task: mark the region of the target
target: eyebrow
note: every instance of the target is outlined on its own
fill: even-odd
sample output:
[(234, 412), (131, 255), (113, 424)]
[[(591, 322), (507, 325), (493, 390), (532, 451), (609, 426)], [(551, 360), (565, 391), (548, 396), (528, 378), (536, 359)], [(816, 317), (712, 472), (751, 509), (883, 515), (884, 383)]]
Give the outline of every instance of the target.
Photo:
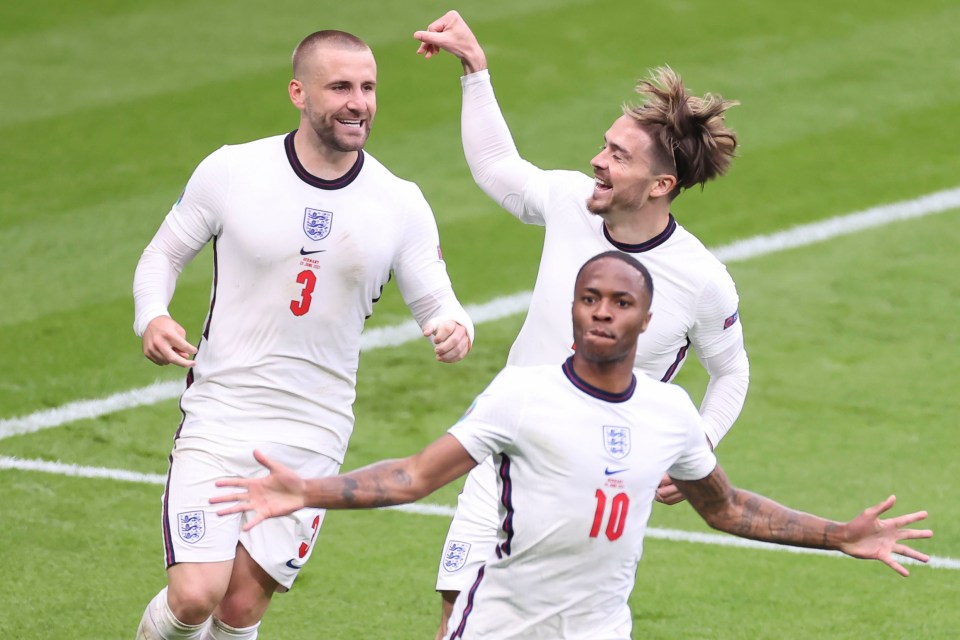
[(616, 154), (618, 153), (626, 158), (631, 158), (632, 154), (625, 148), (618, 144), (610, 141), (604, 135), (604, 140), (605, 144), (612, 148)]
[[(635, 299), (637, 296), (633, 293), (629, 291), (614, 291), (609, 294), (615, 298), (620, 298), (627, 297)], [(593, 287), (584, 287), (584, 290), (589, 293), (599, 296), (603, 293), (598, 289)]]

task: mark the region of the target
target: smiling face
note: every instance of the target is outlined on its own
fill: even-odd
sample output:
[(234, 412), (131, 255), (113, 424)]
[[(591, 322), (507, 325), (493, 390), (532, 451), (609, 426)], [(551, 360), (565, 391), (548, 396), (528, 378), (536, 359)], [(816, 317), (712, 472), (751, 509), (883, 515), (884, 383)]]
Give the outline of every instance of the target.
[(573, 328), (577, 354), (588, 361), (602, 363), (633, 359), (639, 334), (646, 330), (651, 318), (650, 307), (651, 299), (643, 274), (634, 267), (617, 258), (602, 258), (585, 265), (577, 280), (573, 305)]
[(301, 73), (290, 82), (290, 98), (301, 112), (301, 126), (310, 128), (321, 146), (336, 152), (354, 152), (362, 149), (369, 135), (376, 110), (376, 65), (372, 52), (368, 49), (347, 49), (328, 44), (314, 47)]
[(631, 118), (624, 115), (615, 121), (605, 135), (603, 148), (591, 161), (595, 178), (595, 189), (586, 202), (589, 212), (600, 215), (634, 210), (638, 210), (646, 204), (651, 197), (659, 197), (667, 195), (676, 183), (676, 177), (656, 171), (654, 166), (651, 137)]

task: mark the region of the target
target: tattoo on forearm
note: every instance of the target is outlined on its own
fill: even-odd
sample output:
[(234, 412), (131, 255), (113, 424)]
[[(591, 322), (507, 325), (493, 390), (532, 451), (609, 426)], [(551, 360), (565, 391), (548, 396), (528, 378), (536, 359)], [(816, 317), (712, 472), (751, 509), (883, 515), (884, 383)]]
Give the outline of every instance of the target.
[(344, 506), (349, 507), (379, 507), (397, 504), (399, 499), (397, 495), (413, 485), (413, 480), (409, 473), (402, 467), (388, 461), (365, 469), (356, 477), (344, 476), (341, 487), (340, 496)]
[(341, 497), (346, 505), (354, 505), (356, 501), (356, 496), (355, 494), (359, 483), (354, 479), (345, 477), (343, 480), (343, 484), (341, 492)]
[(700, 515), (714, 528), (743, 537), (772, 542), (786, 543), (798, 546), (824, 548), (837, 548), (842, 529), (840, 524), (785, 507), (765, 497), (735, 488), (730, 484), (721, 468), (717, 467), (713, 472), (703, 479), (691, 482), (677, 480), (677, 485)]

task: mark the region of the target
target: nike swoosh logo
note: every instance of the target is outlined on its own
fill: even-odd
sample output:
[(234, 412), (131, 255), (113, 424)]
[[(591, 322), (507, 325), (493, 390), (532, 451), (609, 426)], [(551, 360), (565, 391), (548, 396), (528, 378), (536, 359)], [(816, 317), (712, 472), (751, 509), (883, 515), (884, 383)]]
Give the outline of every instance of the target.
[(604, 473), (608, 476), (618, 474), (629, 470), (629, 468), (618, 469), (612, 470), (608, 467), (606, 467)]
[(286, 566), (290, 568), (295, 570), (299, 570), (303, 566), (294, 564), (292, 559), (286, 562)]
[(303, 248), (302, 247), (299, 254), (304, 256), (313, 254), (326, 251), (324, 249), (309, 251), (308, 251)]

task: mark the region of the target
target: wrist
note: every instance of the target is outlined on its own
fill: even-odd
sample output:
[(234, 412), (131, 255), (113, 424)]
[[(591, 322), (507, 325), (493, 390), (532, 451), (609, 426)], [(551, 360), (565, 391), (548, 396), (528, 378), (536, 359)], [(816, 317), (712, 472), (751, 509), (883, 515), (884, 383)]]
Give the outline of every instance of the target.
[(460, 58), (464, 71), (464, 75), (469, 75), (488, 68), (485, 55), (482, 49), (478, 48), (467, 52)]

